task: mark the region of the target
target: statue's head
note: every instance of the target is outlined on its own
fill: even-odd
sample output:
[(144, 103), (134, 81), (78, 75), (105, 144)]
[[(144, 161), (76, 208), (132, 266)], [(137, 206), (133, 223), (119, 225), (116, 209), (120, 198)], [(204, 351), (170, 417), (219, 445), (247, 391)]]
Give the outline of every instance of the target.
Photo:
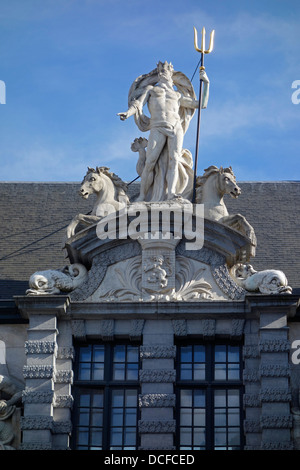
[(159, 61), (157, 65), (157, 69), (159, 77), (163, 77), (171, 81), (174, 70), (173, 66), (171, 62), (169, 64), (167, 61), (163, 62)]

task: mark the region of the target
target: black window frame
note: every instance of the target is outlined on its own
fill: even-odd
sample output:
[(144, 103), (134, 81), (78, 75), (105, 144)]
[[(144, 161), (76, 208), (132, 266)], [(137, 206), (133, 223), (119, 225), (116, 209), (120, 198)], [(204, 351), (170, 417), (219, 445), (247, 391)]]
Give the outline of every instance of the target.
[[(205, 429), (206, 434), (205, 439), (205, 448), (202, 450), (218, 450), (215, 446), (214, 442), (215, 436), (214, 413), (214, 390), (239, 390), (239, 405), (240, 417), (239, 421), (240, 437), (240, 446), (238, 450), (243, 450), (245, 443), (245, 438), (243, 430), (244, 413), (243, 404), (244, 387), (243, 382), (243, 367), (242, 342), (229, 340), (207, 341), (199, 339), (187, 339), (176, 341), (176, 387), (175, 391), (177, 404), (175, 413), (177, 425), (175, 440), (175, 445), (177, 450), (184, 451), (188, 450), (188, 446), (180, 446), (180, 432), (181, 428), (180, 417), (181, 412), (180, 403), (180, 396), (181, 390), (204, 390), (206, 399)], [(205, 346), (205, 379), (201, 380), (196, 380), (193, 378), (189, 380), (184, 380), (180, 378), (180, 359), (181, 347), (193, 345)], [(221, 345), (239, 347), (239, 379), (223, 380), (214, 378), (214, 364), (215, 366), (214, 355), (215, 347)], [(229, 428), (226, 425), (226, 430)]]
[[(112, 427), (111, 423), (112, 393), (115, 390), (136, 390), (137, 394), (136, 411), (136, 442), (133, 450), (137, 450), (139, 446), (138, 420), (140, 419), (140, 415), (138, 403), (138, 399), (140, 392), (139, 375), (139, 371), (141, 367), (140, 350), (140, 342), (119, 341), (100, 341), (78, 342), (74, 345), (75, 350), (74, 373), (74, 378), (72, 388), (72, 394), (74, 398), (74, 403), (72, 413), (72, 418), (73, 428), (71, 440), (71, 448), (75, 450), (79, 450), (76, 443), (77, 439), (77, 433), (79, 414), (79, 399), (82, 392), (89, 392), (103, 390), (103, 399), (104, 403), (103, 410), (103, 427), (102, 450), (111, 450), (110, 433)], [(79, 364), (79, 354), (80, 348), (99, 346), (104, 346), (104, 375), (103, 380), (81, 380), (78, 378)], [(138, 346), (138, 359), (137, 380), (126, 379), (122, 380), (113, 380), (113, 353), (115, 346)], [(116, 450), (123, 450), (124, 444), (122, 449), (113, 448)]]

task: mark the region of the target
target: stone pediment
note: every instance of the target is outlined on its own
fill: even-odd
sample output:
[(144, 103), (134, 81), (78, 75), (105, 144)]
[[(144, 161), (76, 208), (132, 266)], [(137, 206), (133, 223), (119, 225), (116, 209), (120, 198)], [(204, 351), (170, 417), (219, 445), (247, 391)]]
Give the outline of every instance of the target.
[(235, 230), (215, 221), (205, 220), (203, 246), (199, 249), (187, 249), (191, 237), (174, 238), (174, 231), (169, 238), (165, 238), (162, 231), (156, 232), (154, 237), (148, 239), (145, 233), (139, 232), (140, 239), (133, 239), (129, 237), (125, 239), (99, 239), (96, 225), (84, 229), (71, 238), (66, 245), (67, 252), (71, 263), (80, 263), (88, 268), (87, 277), (80, 286), (70, 293), (71, 299), (75, 301), (109, 302), (177, 301), (243, 300), (245, 293), (244, 289), (237, 285), (229, 274), (229, 269), (237, 263), (247, 261), (251, 248), (249, 239)]

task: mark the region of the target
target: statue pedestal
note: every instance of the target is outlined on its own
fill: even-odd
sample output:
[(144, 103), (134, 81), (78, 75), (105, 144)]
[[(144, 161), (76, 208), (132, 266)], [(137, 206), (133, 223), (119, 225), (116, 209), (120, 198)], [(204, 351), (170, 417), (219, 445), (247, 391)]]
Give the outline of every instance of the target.
[[(251, 243), (249, 239), (235, 230), (215, 221), (202, 218), (202, 227), (194, 214), (190, 214), (189, 230), (181, 231), (183, 237), (179, 237), (178, 225), (173, 217), (167, 230), (163, 220), (159, 220), (158, 230), (150, 230), (146, 222), (150, 221), (149, 211), (138, 215), (139, 221), (128, 212), (125, 226), (123, 214), (116, 225), (117, 231), (113, 230), (113, 224), (107, 225), (107, 235), (122, 233), (122, 237), (100, 239), (99, 235), (105, 233), (96, 224), (80, 231), (67, 242), (66, 249), (71, 263), (82, 263), (90, 270), (85, 281), (71, 293), (71, 299), (76, 300), (103, 301), (139, 301), (185, 301), (218, 300), (243, 300), (245, 293), (244, 289), (236, 285), (228, 270), (237, 263), (248, 262), (251, 251)], [(141, 203), (140, 207), (153, 207), (152, 204)], [(140, 231), (133, 232), (133, 227), (139, 225)], [(159, 208), (160, 204), (154, 206)], [(194, 244), (192, 239), (194, 233)]]

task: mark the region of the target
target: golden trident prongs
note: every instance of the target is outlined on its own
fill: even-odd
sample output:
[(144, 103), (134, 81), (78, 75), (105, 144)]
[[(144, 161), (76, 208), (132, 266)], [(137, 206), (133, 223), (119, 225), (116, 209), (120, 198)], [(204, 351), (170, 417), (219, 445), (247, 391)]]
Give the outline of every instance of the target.
[(194, 176), (193, 191), (192, 202), (195, 203), (196, 197), (196, 177), (197, 173), (198, 153), (199, 142), (200, 128), (201, 112), (202, 102), (202, 89), (203, 81), (202, 77), (205, 73), (204, 60), (204, 55), (212, 52), (214, 45), (214, 35), (215, 31), (213, 29), (210, 35), (210, 40), (209, 47), (206, 51), (205, 46), (205, 36), (206, 32), (204, 26), (202, 30), (202, 35), (201, 48), (198, 47), (198, 37), (196, 28), (194, 26), (194, 46), (197, 52), (201, 52), (200, 67), (200, 85), (198, 105), (198, 119), (197, 126), (196, 143), (196, 147), (194, 167)]
[(214, 44), (214, 38), (215, 30), (212, 30), (210, 36), (210, 40), (209, 47), (206, 51), (205, 48), (205, 38), (206, 32), (204, 27), (203, 26), (202, 33), (202, 38), (201, 45), (201, 49), (199, 49), (198, 44), (198, 36), (196, 28), (194, 26), (194, 46), (197, 52), (199, 52), (203, 54), (208, 54), (211, 52), (212, 52)]

